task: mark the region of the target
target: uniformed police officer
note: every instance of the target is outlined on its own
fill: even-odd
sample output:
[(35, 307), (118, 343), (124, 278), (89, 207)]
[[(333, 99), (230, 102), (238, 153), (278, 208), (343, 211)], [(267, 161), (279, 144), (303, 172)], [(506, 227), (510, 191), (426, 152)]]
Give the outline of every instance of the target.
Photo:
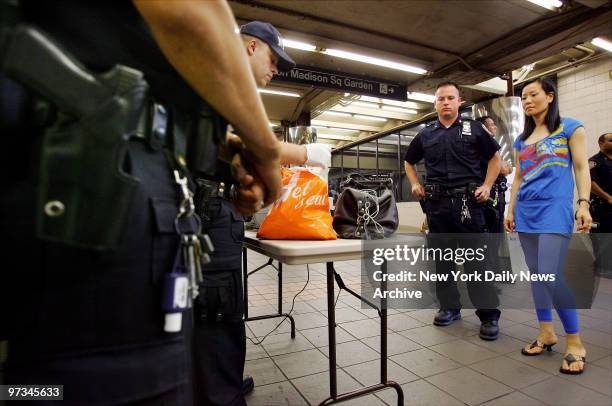
[[(426, 209), (430, 235), (440, 233), (482, 233), (485, 228), (485, 223), (482, 204), (488, 200), (493, 183), (499, 172), (501, 159), (498, 150), (499, 146), (480, 123), (459, 117), (459, 109), (461, 102), (458, 85), (452, 82), (445, 82), (437, 85), (435, 105), (439, 120), (420, 131), (412, 141), (405, 156), (405, 169), (412, 186), (412, 192), (416, 199), (425, 199), (427, 189)], [(500, 311), (496, 309), (498, 300), (495, 290), (484, 282), (467, 282), (468, 289), (472, 303), (479, 309), (475, 312), (481, 320), (480, 337), (486, 340), (493, 340), (497, 338)], [(434, 318), (434, 325), (446, 326), (461, 318), (459, 293), (455, 282), (451, 278), (446, 282), (436, 282), (436, 291), (441, 308)], [(425, 162), (427, 182), (425, 186), (420, 184), (414, 165), (424, 158)], [(436, 262), (437, 273), (450, 273), (452, 263)], [(488, 162), (486, 176), (481, 171), (481, 159)], [(472, 265), (466, 261), (466, 272)], [(440, 240), (431, 240), (438, 244)]]
[(589, 159), (591, 182), (591, 194), (590, 209), (594, 222), (598, 222), (598, 227), (591, 230), (593, 242), (597, 257), (597, 269), (599, 274), (608, 276), (612, 275), (612, 266), (609, 254), (604, 256), (604, 253), (609, 253), (612, 248), (612, 240), (609, 234), (612, 233), (612, 133), (605, 133), (600, 136), (598, 140), (600, 151)]
[[(198, 179), (197, 203), (204, 226), (216, 248), (204, 273), (204, 281), (201, 286), (196, 316), (194, 349), (195, 353), (196, 387), (199, 403), (210, 405), (236, 405), (245, 404), (244, 396), (254, 388), (254, 382), (251, 376), (242, 380), (245, 360), (246, 346), (245, 328), (243, 318), (243, 292), (241, 268), (242, 243), (244, 235), (244, 223), (241, 204), (230, 198), (230, 191), (240, 187), (227, 163), (219, 161), (216, 177)], [(291, 70), (296, 64), (284, 51), (280, 34), (270, 23), (253, 21), (240, 27), (240, 33), (254, 79), (259, 86), (265, 87), (277, 72)], [(331, 155), (327, 146), (313, 144), (305, 146), (281, 143), (280, 158), (282, 164), (306, 164), (325, 167), (331, 163)], [(228, 145), (235, 142), (235, 136), (228, 134)], [(227, 152), (224, 148), (223, 158), (228, 161)]]
[[(513, 170), (512, 165), (507, 161), (502, 161), (500, 172), (495, 181), (491, 191), (491, 201), (485, 206), (485, 219), (488, 233), (504, 233), (503, 221), (506, 203), (505, 196), (505, 192), (507, 189), (507, 176), (511, 174)], [(497, 127), (493, 119), (488, 115), (477, 118), (489, 132), (492, 137), (497, 136)], [(483, 161), (484, 176), (486, 173), (488, 162)]]
[[(208, 113), (205, 129), (224, 121), (203, 102), (203, 98), (238, 129), (249, 151), (253, 179), (243, 184), (244, 211), (275, 199), (280, 191), (279, 145), (271, 130), (234, 27), (233, 15), (225, 2), (165, 2), (148, 0), (122, 3), (66, 1), (56, 2), (21, 1), (24, 21), (42, 28), (47, 33), (27, 38), (46, 47), (45, 34), (59, 44), (45, 48), (46, 54), (30, 51), (26, 67), (55, 75), (32, 90), (31, 85), (39, 78), (10, 71), (12, 83), (2, 77), (2, 142), (0, 168), (3, 192), (0, 196), (0, 231), (3, 236), (3, 252), (10, 252), (19, 266), (0, 270), (0, 335), (10, 340), (5, 375), (6, 384), (63, 384), (66, 404), (159, 404), (184, 405), (192, 403), (189, 314), (183, 315), (183, 329), (167, 328), (162, 309), (162, 284), (177, 268), (178, 229), (198, 222), (190, 221), (175, 228), (182, 202), (188, 202), (182, 155), (186, 141), (198, 136), (194, 129), (203, 110)], [(102, 105), (94, 103), (117, 71), (125, 75), (109, 86), (110, 92), (121, 88), (131, 93), (115, 95)], [(136, 109), (143, 115), (132, 116), (134, 107), (149, 95), (138, 71), (143, 73), (157, 107)], [(40, 197), (68, 191), (74, 200), (39, 201)], [(82, 223), (53, 226), (65, 218), (72, 218), (78, 208)], [(93, 113), (85, 117), (74, 115), (93, 106)], [(82, 82), (95, 92), (79, 91)], [(117, 63), (130, 67), (110, 71)], [(110, 72), (98, 80), (92, 73)], [(62, 98), (54, 98), (55, 92), (67, 91)], [(49, 162), (60, 165), (48, 171)], [(76, 95), (81, 103), (70, 104)], [(80, 173), (82, 167), (96, 170)], [(133, 81), (138, 86), (124, 88)]]

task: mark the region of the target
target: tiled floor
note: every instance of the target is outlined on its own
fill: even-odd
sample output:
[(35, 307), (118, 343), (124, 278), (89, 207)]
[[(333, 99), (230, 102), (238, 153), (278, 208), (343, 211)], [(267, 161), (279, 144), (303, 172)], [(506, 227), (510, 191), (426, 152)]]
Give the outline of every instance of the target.
[[(481, 341), (477, 335), (479, 322), (471, 310), (463, 310), (463, 319), (449, 327), (435, 327), (431, 323), (435, 310), (389, 310), (388, 331), (388, 377), (402, 386), (406, 405), (584, 405), (612, 405), (612, 279), (602, 279), (592, 310), (579, 310), (588, 363), (585, 373), (579, 376), (562, 375), (558, 372), (565, 343), (560, 322), (556, 319), (555, 324), (560, 339), (553, 352), (536, 357), (525, 357), (520, 354), (520, 347), (536, 338), (537, 324), (534, 310), (502, 309), (501, 334), (496, 342)], [(289, 311), (295, 294), (303, 288), (309, 273), (309, 285), (296, 299), (293, 311), (297, 329), (295, 339), (290, 338), (289, 322), (285, 321), (271, 333), (282, 318), (247, 322), (247, 335), (256, 342), (269, 333), (260, 346), (247, 340), (246, 373), (254, 377), (257, 386), (247, 398), (249, 406), (296, 405), (315, 405), (329, 396), (326, 282), (324, 264), (308, 266), (283, 266), (283, 311)], [(358, 300), (342, 291), (336, 305), (338, 385), (339, 393), (378, 383), (379, 367), (380, 324), (376, 311), (362, 308)], [(268, 267), (249, 277), (249, 316), (274, 313), (277, 306), (277, 287), (276, 270)], [(359, 291), (360, 281), (360, 261), (347, 261), (335, 264), (335, 268), (349, 287)], [(343, 403), (347, 405), (397, 405), (395, 390), (389, 389)], [(266, 258), (249, 250), (248, 261), (250, 270), (266, 262)]]

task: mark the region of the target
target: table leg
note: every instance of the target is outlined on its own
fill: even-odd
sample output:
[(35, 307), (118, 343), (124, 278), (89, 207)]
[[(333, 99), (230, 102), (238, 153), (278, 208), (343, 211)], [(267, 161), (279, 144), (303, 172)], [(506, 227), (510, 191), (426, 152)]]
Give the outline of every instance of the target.
[(327, 275), (327, 290), (328, 312), (328, 333), (330, 376), (330, 397), (335, 400), (337, 396), (337, 381), (336, 358), (336, 346), (335, 323), (334, 279), (334, 270), (332, 262), (326, 263)]
[(282, 300), (282, 264), (279, 260), (278, 267), (277, 277), (278, 281), (278, 314), (282, 314), (283, 303)]
[(243, 247), (242, 252), (242, 260), (243, 282), (243, 290), (244, 312), (244, 316), (245, 320), (248, 319), (248, 279), (247, 256), (247, 249)]
[[(334, 283), (336, 274), (333, 266), (333, 262), (327, 262), (327, 289), (328, 311), (329, 368), (330, 380), (330, 397), (321, 402), (320, 405), (327, 405), (348, 400), (369, 394), (387, 388), (394, 388), (397, 394), (397, 402), (398, 406), (403, 406), (404, 402), (403, 390), (399, 384), (393, 381), (388, 380), (387, 375), (387, 358), (388, 354), (387, 339), (387, 317), (386, 300), (382, 301), (379, 313), (381, 320), (381, 362), (380, 366), (381, 376), (381, 382), (355, 391), (345, 393), (338, 395), (337, 390), (337, 372), (336, 363), (337, 355), (336, 351)], [(341, 287), (370, 305), (374, 305), (346, 287), (339, 276), (337, 274), (337, 280)], [(381, 282), (381, 288), (385, 292), (387, 287), (386, 282)], [(386, 274), (386, 262), (384, 262), (381, 270)]]
[[(243, 263), (242, 261), (243, 270), (244, 306), (244, 318), (245, 322), (266, 319), (282, 317), (289, 319), (291, 326), (291, 338), (294, 339), (296, 334), (295, 331), (295, 323), (294, 318), (289, 314), (282, 313), (282, 264), (280, 261), (277, 269), (273, 264), (273, 259), (271, 258), (263, 265), (248, 273), (247, 264), (247, 248), (243, 248)], [(271, 266), (277, 270), (278, 280), (278, 312), (274, 314), (251, 317), (248, 316), (248, 279), (249, 275), (253, 274), (266, 267), (267, 266)]]

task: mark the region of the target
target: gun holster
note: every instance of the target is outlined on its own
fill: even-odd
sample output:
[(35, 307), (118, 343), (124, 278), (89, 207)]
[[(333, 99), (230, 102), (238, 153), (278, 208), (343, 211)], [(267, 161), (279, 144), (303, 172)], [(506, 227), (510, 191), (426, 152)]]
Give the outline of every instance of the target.
[(89, 71), (45, 34), (34, 27), (20, 25), (15, 28), (1, 50), (1, 64), (3, 73), (56, 107), (59, 116), (52, 125), (44, 130), (40, 159), (40, 178), (36, 208), (37, 234), (41, 238), (81, 248), (100, 250), (118, 249), (124, 228), (139, 181), (124, 170), (129, 160), (127, 145), (131, 136), (139, 136), (143, 120), (150, 116), (149, 88), (141, 72), (122, 66), (116, 66), (108, 72), (98, 75)]
[(427, 199), (434, 201), (440, 200), (441, 196), (441, 191), (442, 193), (441, 186), (438, 184), (425, 184), (424, 188), (425, 192), (426, 198)]
[(216, 171), (218, 151), (218, 145), (225, 143), (228, 124), (226, 120), (210, 107), (206, 107), (201, 113), (199, 119), (196, 124), (196, 130), (191, 132), (187, 144), (187, 166), (192, 174), (198, 177), (214, 177)]

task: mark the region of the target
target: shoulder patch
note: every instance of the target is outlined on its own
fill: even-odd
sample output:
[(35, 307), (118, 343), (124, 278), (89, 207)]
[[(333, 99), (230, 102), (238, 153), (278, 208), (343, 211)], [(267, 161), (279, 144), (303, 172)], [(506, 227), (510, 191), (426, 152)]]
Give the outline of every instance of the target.
[(587, 161), (589, 162), (589, 169), (592, 169), (596, 167), (597, 165), (596, 161), (592, 160)]

